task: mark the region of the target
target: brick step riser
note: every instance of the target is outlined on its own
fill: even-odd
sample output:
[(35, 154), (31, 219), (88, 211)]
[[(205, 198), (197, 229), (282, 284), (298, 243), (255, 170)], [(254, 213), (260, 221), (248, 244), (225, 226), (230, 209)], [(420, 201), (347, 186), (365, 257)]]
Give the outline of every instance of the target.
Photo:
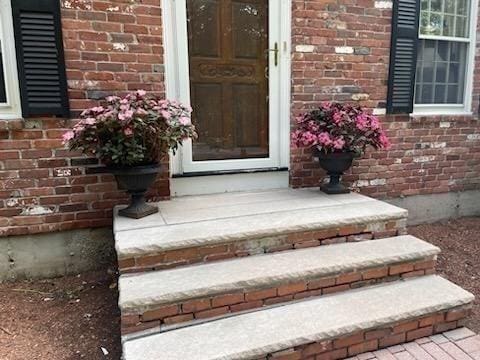
[(375, 284), (393, 281), (403, 278), (416, 277), (435, 273), (435, 257), (428, 257), (413, 261), (366, 269), (362, 271), (358, 271), (339, 274), (335, 276), (311, 278), (296, 282), (291, 282), (268, 287), (247, 289), (237, 292), (227, 292), (213, 296), (186, 300), (175, 304), (164, 305), (141, 312), (128, 311), (122, 312), (121, 323), (122, 336), (154, 328), (159, 330), (166, 327), (188, 325), (194, 321), (201, 321), (209, 318), (225, 316), (229, 314), (241, 312), (276, 304), (317, 296), (327, 295)]
[(470, 305), (445, 311), (400, 323), (390, 325), (386, 327), (373, 329), (363, 332), (354, 333), (349, 336), (320, 342), (306, 344), (272, 353), (257, 358), (254, 360), (321, 360), (342, 359), (364, 353), (369, 352), (415, 340), (461, 327), (465, 326), (465, 319), (470, 315), (471, 311)]
[(267, 237), (240, 240), (219, 244), (204, 246), (183, 248), (145, 255), (124, 258), (118, 259), (120, 274), (176, 268), (182, 266), (261, 254), (334, 244), (339, 243), (364, 241), (389, 237), (406, 234), (406, 219), (402, 219), (376, 222), (365, 224), (346, 225), (342, 227), (284, 234)]

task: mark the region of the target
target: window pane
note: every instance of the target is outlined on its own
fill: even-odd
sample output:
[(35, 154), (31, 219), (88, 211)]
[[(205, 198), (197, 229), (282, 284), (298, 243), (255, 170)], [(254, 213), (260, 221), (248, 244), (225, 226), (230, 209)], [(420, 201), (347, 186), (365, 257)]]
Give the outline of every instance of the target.
[(438, 82), (445, 83), (447, 80), (447, 63), (440, 62), (442, 63), (437, 63), (436, 72), (436, 81)]
[(445, 101), (446, 93), (446, 86), (444, 85), (435, 85), (435, 92), (434, 103), (437, 104), (441, 104), (447, 102)]
[(470, 0), (455, 0), (455, 1), (457, 4), (457, 8), (456, 13), (460, 15), (469, 15)]
[(437, 12), (441, 12), (442, 10), (442, 0), (431, 0), (430, 9), (430, 11)]
[(459, 63), (451, 63), (449, 67), (449, 77), (448, 82), (451, 83), (458, 83), (460, 76), (460, 67)]
[(433, 45), (433, 48), (437, 47), (436, 56), (436, 61), (444, 61), (448, 62), (450, 59), (450, 49), (453, 45), (454, 44), (445, 41), (439, 42), (432, 41)]
[(455, 16), (449, 15), (445, 15), (444, 20), (443, 36), (455, 36)]
[(469, 38), (469, 13), (471, 2), (471, 0), (421, 0), (420, 33), (423, 35), (435, 36), (456, 37)]
[(456, 1), (458, 0), (445, 0), (445, 13), (452, 14), (456, 14), (455, 9)]
[(418, 103), (433, 103), (433, 89), (432, 84), (424, 84), (422, 88), (420, 102)]
[(456, 27), (455, 32), (456, 30), (455, 36), (458, 37), (467, 37), (468, 29), (469, 21), (468, 23), (467, 17), (457, 16), (456, 19)]
[(415, 95), (416, 104), (462, 104), (464, 98), (465, 78), (467, 55), (467, 43), (443, 41), (425, 40), (421, 40), (418, 55), (416, 97)]
[[(450, 85), (452, 86), (448, 86), (448, 97), (447, 102), (450, 103), (461, 103), (462, 101), (463, 95), (462, 92), (459, 92), (459, 87), (456, 85)], [(462, 98), (458, 99), (460, 95)]]
[(428, 30), (429, 28), (430, 35), (442, 35), (442, 25), (443, 23), (442, 14), (438, 13), (432, 13), (434, 12), (430, 13), (430, 20)]
[(5, 103), (7, 102), (6, 91), (5, 81), (3, 69), (3, 58), (1, 42), (0, 43), (0, 103)]
[(417, 103), (417, 104), (421, 102), (422, 95), (421, 92), (422, 88), (421, 86), (417, 84), (415, 90), (415, 103)]

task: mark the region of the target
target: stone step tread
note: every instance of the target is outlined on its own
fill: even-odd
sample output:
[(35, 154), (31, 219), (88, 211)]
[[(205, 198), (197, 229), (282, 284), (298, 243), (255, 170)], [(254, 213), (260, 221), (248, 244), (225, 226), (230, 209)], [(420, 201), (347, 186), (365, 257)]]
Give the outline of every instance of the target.
[(290, 199), (283, 199), (286, 195), (282, 193), (281, 200), (249, 203), (245, 204), (216, 205), (210, 201), (210, 208), (194, 207), (190, 209), (186, 200), (177, 204), (159, 202), (160, 212), (146, 220), (141, 224), (136, 224), (117, 216), (115, 218), (115, 242), (119, 259), (177, 249), (201, 246), (207, 246), (244, 239), (274, 236), (288, 233), (335, 228), (348, 225), (363, 224), (371, 222), (406, 219), (408, 211), (381, 201), (355, 194), (342, 195), (329, 198), (317, 191), (291, 190)]
[[(259, 191), (236, 192), (195, 196), (175, 197), (169, 200), (157, 203), (160, 213), (145, 218), (133, 220), (128, 218), (116, 217), (114, 225), (114, 232), (176, 224), (205, 220), (231, 217), (245, 215), (267, 213), (284, 209), (290, 210), (298, 208), (305, 208), (346, 204), (350, 204), (354, 202), (361, 202), (374, 199), (355, 193), (331, 196), (322, 193), (315, 189), (279, 189)], [(116, 209), (122, 208), (119, 205)]]
[(123, 346), (125, 360), (174, 360), (249, 359), (301, 345), (339, 337), (350, 334), (420, 317), (471, 303), (474, 298), (471, 294), (452, 283), (438, 276), (426, 276), (420, 278), (349, 291), (330, 296), (322, 297), (217, 320), (210, 322), (126, 341)]
[(310, 278), (326, 277), (343, 273), (381, 267), (403, 262), (419, 260), (437, 255), (440, 249), (424, 241), (408, 235), (371, 241), (331, 245), (236, 259), (214, 263), (204, 264), (174, 269), (120, 276), (119, 283), (120, 296), (119, 305), (122, 311), (143, 311), (153, 306), (220, 294), (232, 293), (236, 291), (268, 287), (270, 285), (300, 281)]

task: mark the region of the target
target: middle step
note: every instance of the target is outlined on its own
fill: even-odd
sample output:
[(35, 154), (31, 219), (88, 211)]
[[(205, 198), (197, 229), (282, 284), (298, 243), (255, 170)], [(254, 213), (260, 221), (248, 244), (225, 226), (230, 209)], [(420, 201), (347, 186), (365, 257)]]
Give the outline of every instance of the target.
[(119, 305), (122, 315), (122, 333), (126, 334), (152, 328), (162, 329), (171, 325), (214, 317), (308, 297), (333, 293), (385, 281), (391, 281), (399, 278), (433, 274), (436, 258), (441, 249), (412, 236), (407, 235), (366, 242), (340, 244), (236, 259), (169, 270), (119, 276)]

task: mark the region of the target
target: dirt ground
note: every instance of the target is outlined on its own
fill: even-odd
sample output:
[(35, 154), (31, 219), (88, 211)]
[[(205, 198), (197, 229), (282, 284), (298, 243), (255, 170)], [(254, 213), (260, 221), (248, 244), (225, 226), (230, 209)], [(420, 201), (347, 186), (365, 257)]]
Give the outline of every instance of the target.
[(448, 279), (474, 294), (476, 298), (473, 309), (473, 314), (470, 318), (468, 327), (475, 332), (480, 333), (480, 218), (462, 218), (464, 219), (448, 221), (429, 225), (423, 225), (410, 228), (409, 233), (427, 241), (441, 248), (442, 252), (438, 258), (437, 272)]
[(85, 359), (89, 360), (106, 359), (120, 359), (121, 351), (119, 329), (120, 320), (117, 305), (116, 279), (112, 272), (108, 270), (49, 280), (0, 284), (0, 360), (56, 360)]
[[(103, 359), (120, 359), (121, 348), (119, 330), (119, 314), (117, 303), (116, 275), (110, 270), (106, 270), (57, 279), (0, 284), (0, 360), (59, 360), (82, 359), (92, 360)], [(475, 294), (477, 298), (469, 327), (476, 332), (480, 332), (480, 218), (467, 218), (463, 219), (414, 227), (409, 232), (442, 248), (443, 252), (439, 259), (438, 272)]]

